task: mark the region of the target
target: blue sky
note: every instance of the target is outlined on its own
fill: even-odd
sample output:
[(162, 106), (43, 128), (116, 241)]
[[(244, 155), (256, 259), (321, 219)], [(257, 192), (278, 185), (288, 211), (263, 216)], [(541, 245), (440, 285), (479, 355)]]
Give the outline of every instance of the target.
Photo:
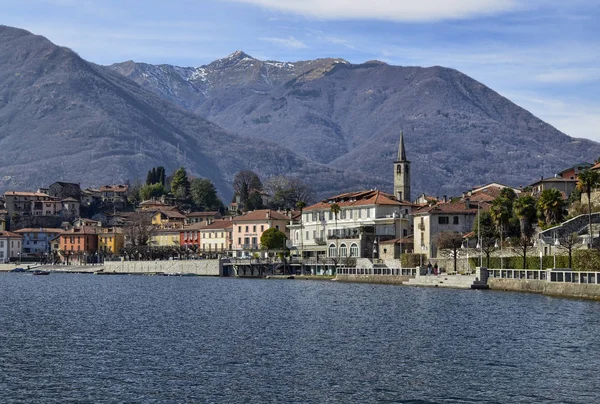
[(130, 0), (3, 0), (0, 23), (24, 28), (48, 38), (57, 44), (70, 47), (87, 60), (102, 64), (132, 60), (151, 63), (165, 63), (183, 66), (199, 66), (240, 49), (259, 59), (293, 61), (326, 57), (339, 57), (355, 63), (376, 59), (395, 65), (442, 66), (455, 68), (480, 81), (569, 135), (600, 140), (600, 0), (422, 0), (418, 1), (388, 0), (198, 0), (143, 1)]

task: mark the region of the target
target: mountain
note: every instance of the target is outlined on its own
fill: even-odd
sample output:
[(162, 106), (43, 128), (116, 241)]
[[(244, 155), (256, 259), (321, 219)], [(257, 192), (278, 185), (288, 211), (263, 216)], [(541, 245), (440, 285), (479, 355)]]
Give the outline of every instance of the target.
[[(295, 62), (260, 61), (239, 50), (227, 57), (197, 68), (141, 64), (130, 62), (114, 64), (109, 68), (135, 81), (143, 87), (238, 135), (274, 142), (317, 164), (368, 175), (372, 185), (392, 190), (392, 163), (396, 156), (399, 131), (404, 130), (408, 157), (412, 162), (413, 197), (422, 192), (437, 195), (452, 195), (487, 182), (500, 182), (515, 186), (526, 185), (542, 176), (549, 176), (580, 161), (594, 161), (600, 153), (600, 144), (588, 140), (569, 137), (481, 83), (455, 70), (438, 66), (425, 68), (392, 66), (377, 60), (355, 65), (338, 58)], [(346, 184), (348, 189), (360, 188), (351, 182)]]
[(79, 182), (86, 186), (95, 186), (145, 177), (147, 170), (154, 166), (163, 165), (171, 172), (180, 166), (186, 167), (191, 175), (210, 178), (225, 199), (231, 196), (231, 182), (236, 172), (243, 169), (252, 169), (264, 178), (282, 174), (301, 176), (315, 186), (317, 192), (340, 192), (356, 180), (363, 188), (372, 183), (366, 175), (315, 163), (275, 143), (232, 133), (142, 87), (114, 70), (87, 62), (69, 49), (55, 45), (45, 38), (20, 29), (0, 25), (0, 191), (33, 189), (60, 180)]

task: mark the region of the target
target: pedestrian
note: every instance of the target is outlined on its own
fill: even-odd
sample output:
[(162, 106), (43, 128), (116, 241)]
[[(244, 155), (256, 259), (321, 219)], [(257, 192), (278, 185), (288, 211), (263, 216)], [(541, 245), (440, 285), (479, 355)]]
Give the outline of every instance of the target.
[(428, 261), (427, 270), (427, 275), (431, 275), (432, 267), (431, 263), (429, 262)]
[(437, 262), (434, 265), (434, 273), (436, 276), (439, 275), (439, 268)]

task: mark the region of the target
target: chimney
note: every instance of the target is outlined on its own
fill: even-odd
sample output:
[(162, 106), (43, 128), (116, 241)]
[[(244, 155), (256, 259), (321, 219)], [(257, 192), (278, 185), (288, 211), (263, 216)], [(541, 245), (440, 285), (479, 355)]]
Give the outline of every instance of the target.
[(270, 213), (269, 215), (269, 210), (267, 210), (266, 213), (266, 219), (269, 219)]
[(470, 209), (470, 197), (466, 197), (465, 199), (464, 197), (465, 207), (466, 209)]
[(447, 202), (447, 195), (443, 195), (444, 204), (445, 203)]

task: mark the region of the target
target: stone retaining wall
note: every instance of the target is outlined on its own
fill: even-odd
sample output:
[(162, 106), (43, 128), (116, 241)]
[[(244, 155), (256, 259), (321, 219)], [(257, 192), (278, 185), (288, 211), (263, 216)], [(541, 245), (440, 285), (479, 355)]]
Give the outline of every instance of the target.
[(335, 279), (336, 281), (345, 282), (371, 283), (380, 284), (389, 284), (400, 285), (404, 282), (414, 277), (409, 276), (393, 275), (342, 275), (338, 274)]
[(104, 272), (127, 273), (153, 273), (192, 274), (208, 276), (217, 276), (221, 275), (222, 269), (222, 263), (218, 260), (207, 260), (202, 260), (146, 261), (112, 261), (104, 263)]
[(600, 300), (600, 285), (596, 284), (563, 283), (561, 282), (549, 282), (540, 280), (498, 279), (490, 278), (488, 281), (489, 288), (493, 290), (515, 291), (526, 292), (541, 293), (547, 295), (570, 297), (574, 297)]
[(518, 291), (539, 293), (543, 293), (545, 286), (548, 282), (542, 280), (508, 279), (488, 278), (487, 282), (490, 290)]

